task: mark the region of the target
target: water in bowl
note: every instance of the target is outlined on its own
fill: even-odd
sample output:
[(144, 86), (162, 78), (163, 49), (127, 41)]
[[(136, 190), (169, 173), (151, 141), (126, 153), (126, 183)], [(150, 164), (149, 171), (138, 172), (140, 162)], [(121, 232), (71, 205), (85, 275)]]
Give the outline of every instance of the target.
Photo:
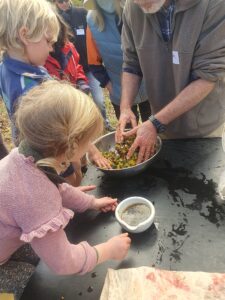
[(121, 220), (122, 220), (127, 224), (131, 226), (136, 226), (149, 218), (151, 214), (151, 208), (144, 204), (133, 204), (129, 206), (121, 213)]

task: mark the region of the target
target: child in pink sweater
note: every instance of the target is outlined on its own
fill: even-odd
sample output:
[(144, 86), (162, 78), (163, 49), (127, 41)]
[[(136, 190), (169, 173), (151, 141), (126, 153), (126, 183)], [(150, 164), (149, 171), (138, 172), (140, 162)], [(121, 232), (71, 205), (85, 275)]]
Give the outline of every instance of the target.
[(71, 160), (80, 159), (88, 149), (90, 142), (100, 134), (103, 126), (101, 115), (93, 102), (85, 95), (68, 84), (52, 80), (44, 83), (30, 90), (22, 99), (16, 115), (17, 124), (21, 134), (21, 141), (19, 147), (12, 150), (10, 154), (0, 161), (0, 264), (4, 264), (16, 250), (25, 243), (29, 243), (38, 256), (54, 271), (58, 274), (69, 274), (76, 273), (83, 274), (92, 270), (96, 265), (109, 259), (122, 260), (127, 254), (131, 241), (126, 233), (116, 236), (105, 242), (94, 247), (85, 242), (75, 245), (69, 242), (64, 231), (65, 227), (76, 212), (82, 212), (88, 209), (99, 210), (105, 212), (116, 209), (117, 201), (109, 197), (105, 197), (98, 199), (82, 192), (80, 188), (76, 188), (63, 182), (62, 178), (58, 175), (66, 168)]

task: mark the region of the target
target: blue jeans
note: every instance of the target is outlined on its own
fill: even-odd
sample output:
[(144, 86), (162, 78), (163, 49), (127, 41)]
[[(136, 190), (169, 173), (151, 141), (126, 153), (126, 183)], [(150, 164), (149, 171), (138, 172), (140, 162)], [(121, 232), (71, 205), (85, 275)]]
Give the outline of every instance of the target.
[(109, 125), (109, 121), (106, 114), (106, 110), (104, 101), (104, 97), (102, 89), (99, 82), (90, 71), (85, 74), (86, 75), (89, 81), (90, 91), (93, 99), (95, 103), (98, 107), (104, 119), (105, 126)]

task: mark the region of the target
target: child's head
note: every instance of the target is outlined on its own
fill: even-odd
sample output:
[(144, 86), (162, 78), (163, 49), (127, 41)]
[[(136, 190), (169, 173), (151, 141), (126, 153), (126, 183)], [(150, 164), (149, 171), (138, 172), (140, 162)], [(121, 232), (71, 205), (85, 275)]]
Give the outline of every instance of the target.
[(67, 163), (71, 161), (76, 161), (82, 157), (87, 151), (90, 142), (98, 136), (102, 131), (103, 127), (103, 123), (101, 115), (98, 109), (92, 100), (85, 94), (79, 91), (67, 83), (50, 80), (30, 90), (26, 95), (22, 97), (19, 107), (16, 113), (17, 124), (21, 135), (21, 139), (25, 139), (32, 148), (42, 154), (43, 159), (39, 165), (53, 166), (57, 171), (61, 171), (59, 161)]
[(3, 50), (16, 56), (23, 56), (28, 63), (35, 65), (44, 65), (46, 59), (49, 53), (52, 49), (52, 45), (57, 39), (59, 28), (57, 17), (51, 4), (45, 0), (0, 0), (0, 50)]

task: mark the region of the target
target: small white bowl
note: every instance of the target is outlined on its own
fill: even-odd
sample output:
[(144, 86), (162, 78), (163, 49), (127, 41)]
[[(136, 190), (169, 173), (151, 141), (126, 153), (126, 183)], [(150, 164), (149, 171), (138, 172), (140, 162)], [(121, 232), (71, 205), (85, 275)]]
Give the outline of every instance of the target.
[[(127, 198), (120, 202), (116, 209), (115, 214), (117, 220), (123, 228), (127, 231), (131, 233), (138, 233), (142, 232), (146, 230), (152, 225), (155, 215), (155, 209), (152, 203), (148, 200), (142, 197), (135, 196)], [(150, 208), (151, 213), (149, 217), (144, 221), (140, 223), (136, 226), (131, 226), (129, 225), (120, 218), (121, 214), (125, 209), (134, 204), (144, 204)]]

